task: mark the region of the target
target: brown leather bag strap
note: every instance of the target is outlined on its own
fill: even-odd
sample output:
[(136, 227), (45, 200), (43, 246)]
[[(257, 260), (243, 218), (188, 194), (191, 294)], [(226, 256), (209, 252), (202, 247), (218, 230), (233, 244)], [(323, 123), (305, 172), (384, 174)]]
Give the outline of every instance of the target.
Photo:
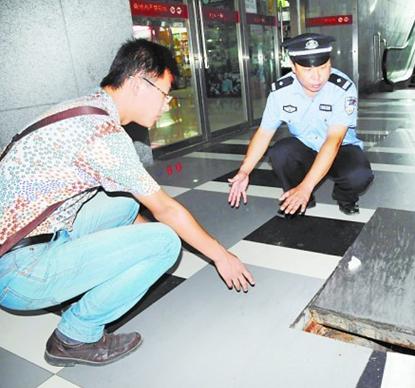
[(10, 250), (10, 249), (31, 232), (39, 225), (51, 214), (61, 205), (65, 202), (61, 201), (50, 206), (37, 217), (24, 227), (11, 236), (7, 238), (7, 239), (0, 247), (0, 257)]
[(59, 121), (78, 116), (85, 115), (90, 115), (94, 114), (99, 115), (110, 115), (106, 111), (100, 108), (92, 106), (80, 106), (63, 111), (46, 117), (36, 122), (25, 129), (20, 133), (15, 135), (12, 140), (7, 146), (3, 152), (0, 157), (0, 162), (8, 152), (9, 152), (13, 145), (15, 143), (22, 138), (32, 132), (36, 130), (54, 123)]

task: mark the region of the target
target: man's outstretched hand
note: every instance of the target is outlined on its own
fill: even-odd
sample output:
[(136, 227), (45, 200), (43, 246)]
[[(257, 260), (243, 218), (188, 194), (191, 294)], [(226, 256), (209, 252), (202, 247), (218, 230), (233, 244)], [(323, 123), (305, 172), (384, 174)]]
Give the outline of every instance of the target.
[(312, 191), (301, 186), (301, 184), (283, 193), (283, 194), (279, 199), (281, 202), (280, 209), (286, 214), (292, 214), (296, 213), (299, 208), (302, 214), (304, 213), (311, 195)]
[(245, 292), (248, 292), (249, 285), (253, 286), (255, 285), (255, 281), (251, 273), (247, 269), (243, 263), (234, 255), (228, 251), (225, 251), (225, 254), (219, 259), (215, 260), (215, 265), (217, 270), (219, 274), (225, 282), (229, 289), (234, 288), (238, 293), (241, 289)]
[(241, 196), (245, 205), (247, 202), (247, 195), (246, 191), (249, 183), (249, 179), (248, 174), (240, 170), (233, 178), (228, 179), (230, 186), (230, 192), (228, 198), (229, 204), (233, 207), (240, 207)]

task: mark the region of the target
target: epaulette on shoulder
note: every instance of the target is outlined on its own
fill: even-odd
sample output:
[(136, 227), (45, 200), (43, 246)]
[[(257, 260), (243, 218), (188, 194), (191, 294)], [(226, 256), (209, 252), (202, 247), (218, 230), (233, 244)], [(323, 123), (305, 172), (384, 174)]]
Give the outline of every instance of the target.
[(330, 82), (341, 88), (346, 91), (351, 87), (353, 83), (349, 80), (337, 74), (332, 73), (329, 78), (329, 82)]
[(275, 91), (283, 88), (290, 85), (294, 82), (294, 78), (292, 76), (288, 76), (290, 77), (281, 78), (272, 84), (272, 88), (271, 86), (272, 91)]

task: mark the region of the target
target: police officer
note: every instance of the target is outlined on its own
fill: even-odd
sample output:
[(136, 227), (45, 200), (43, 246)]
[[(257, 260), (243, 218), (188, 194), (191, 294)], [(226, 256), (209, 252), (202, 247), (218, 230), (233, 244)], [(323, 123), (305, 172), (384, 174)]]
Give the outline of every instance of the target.
[(237, 174), (229, 182), (231, 186), (228, 200), (231, 206), (238, 207), (242, 197), (245, 204), (247, 200), (246, 190), (249, 180), (249, 175), (266, 151), (274, 134), (282, 122), (286, 123), (291, 135), (276, 142), (269, 152), (273, 170), (281, 181), (284, 192), (280, 199), (280, 213), (288, 217), (303, 212), (316, 204), (312, 193), (321, 180), (327, 175), (334, 181), (333, 198), (338, 202), (339, 208), (343, 213), (350, 215), (359, 212), (358, 201), (359, 196), (368, 186), (374, 177), (368, 161), (363, 151), (363, 142), (356, 137), (357, 105), (357, 93), (355, 85), (345, 74), (331, 67), (330, 55), (334, 38), (316, 33), (306, 33), (283, 42), (283, 46), (288, 52), (291, 62), (292, 71), (278, 80), (274, 89), (269, 95), (260, 126), (251, 141), (245, 158)]

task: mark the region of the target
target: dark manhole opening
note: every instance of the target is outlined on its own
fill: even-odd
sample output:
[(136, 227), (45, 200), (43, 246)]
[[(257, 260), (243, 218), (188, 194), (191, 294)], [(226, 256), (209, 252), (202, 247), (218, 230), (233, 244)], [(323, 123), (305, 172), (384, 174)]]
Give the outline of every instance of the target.
[(370, 348), (376, 351), (390, 352), (394, 352), (408, 355), (415, 356), (415, 344), (405, 344), (405, 347), (401, 344), (388, 342), (346, 331), (339, 328), (332, 327), (326, 324), (319, 322), (318, 317), (307, 306), (291, 326), (292, 328), (340, 341)]

